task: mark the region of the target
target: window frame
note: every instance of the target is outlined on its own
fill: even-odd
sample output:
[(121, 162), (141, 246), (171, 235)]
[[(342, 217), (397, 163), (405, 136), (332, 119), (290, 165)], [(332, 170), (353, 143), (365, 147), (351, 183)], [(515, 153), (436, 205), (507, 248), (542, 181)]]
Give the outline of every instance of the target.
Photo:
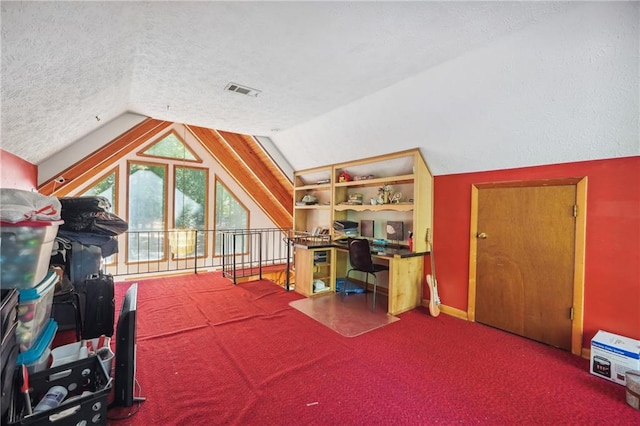
[[(214, 227), (213, 250), (213, 257), (221, 257), (223, 254), (218, 254), (217, 245), (217, 241), (216, 236), (218, 232), (217, 224), (218, 222), (217, 218), (218, 214), (217, 203), (218, 187), (218, 183), (230, 194), (231, 194), (236, 202), (246, 211), (247, 215), (247, 222), (245, 227), (240, 229), (250, 229), (250, 222), (251, 224), (250, 215), (251, 211), (238, 197), (224, 182), (216, 173), (214, 181), (214, 200), (213, 223)], [(239, 253), (235, 253), (235, 255), (248, 254), (248, 251), (244, 251)]]
[[(209, 202), (209, 194), (210, 190), (209, 183), (209, 168), (205, 167), (198, 167), (191, 164), (182, 164), (177, 160), (173, 160), (176, 162), (171, 164), (173, 176), (172, 185), (173, 196), (172, 197), (172, 221), (173, 227), (166, 229), (178, 229), (176, 226), (176, 201), (175, 192), (177, 188), (177, 169), (180, 168), (195, 170), (200, 170), (204, 171), (205, 197), (203, 206), (205, 210), (204, 215), (204, 220), (203, 231), (205, 231), (205, 239), (208, 238), (208, 231), (210, 211)], [(204, 258), (208, 257), (208, 251), (209, 245), (207, 241), (205, 240), (204, 245), (204, 254), (199, 256), (196, 248), (196, 256), (188, 256), (187, 258), (195, 257), (196, 258)], [(183, 259), (172, 254), (169, 249), (169, 253), (173, 260)], [(214, 217), (215, 215), (215, 202), (214, 204)]]
[[(170, 130), (161, 134), (160, 136), (153, 139), (149, 142), (144, 144), (141, 149), (135, 152), (136, 157), (148, 159), (160, 159), (179, 162), (203, 164), (204, 162), (193, 150), (183, 137), (180, 136), (176, 129), (170, 129)], [(156, 155), (144, 153), (146, 150), (150, 149), (155, 145), (171, 135), (174, 135), (181, 143), (184, 147), (195, 159), (179, 158)]]
[[(138, 164), (162, 167), (165, 169), (165, 179), (163, 199), (164, 199), (164, 213), (164, 226), (162, 231), (166, 232), (168, 228), (168, 219), (169, 221), (168, 210), (169, 206), (168, 199), (168, 195), (169, 187), (168, 183), (169, 177), (169, 173), (171, 164), (158, 162), (146, 161), (142, 161), (135, 159), (128, 159), (126, 162), (126, 217), (127, 223), (131, 223), (129, 215), (130, 211), (131, 190), (130, 171), (131, 164)], [(129, 238), (125, 238), (125, 264), (128, 265), (151, 263), (165, 262), (168, 260), (169, 246), (168, 238), (163, 238), (163, 254), (161, 258), (157, 259), (149, 259), (132, 261), (129, 257)], [(139, 232), (137, 231), (132, 231), (129, 229), (130, 232)]]

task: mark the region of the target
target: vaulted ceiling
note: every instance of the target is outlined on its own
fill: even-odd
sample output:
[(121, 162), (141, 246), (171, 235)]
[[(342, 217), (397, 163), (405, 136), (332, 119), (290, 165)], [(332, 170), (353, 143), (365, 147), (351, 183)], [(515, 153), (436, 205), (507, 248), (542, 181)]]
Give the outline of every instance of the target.
[[(273, 137), (350, 104), (466, 54), (480, 50), (576, 7), (575, 2), (170, 2), (27, 2), (1, 1), (1, 40), (2, 78), (0, 83), (2, 148), (36, 165), (118, 116), (128, 111), (157, 119), (244, 134)], [(303, 151), (304, 159), (281, 152), (294, 166), (322, 164), (320, 143)], [(257, 96), (247, 96), (224, 89), (230, 81), (260, 91)], [(437, 150), (456, 149), (447, 155), (464, 157), (464, 151), (452, 144)], [(375, 151), (393, 151), (395, 147), (372, 141)], [(441, 171), (453, 172), (470, 170), (468, 162)]]

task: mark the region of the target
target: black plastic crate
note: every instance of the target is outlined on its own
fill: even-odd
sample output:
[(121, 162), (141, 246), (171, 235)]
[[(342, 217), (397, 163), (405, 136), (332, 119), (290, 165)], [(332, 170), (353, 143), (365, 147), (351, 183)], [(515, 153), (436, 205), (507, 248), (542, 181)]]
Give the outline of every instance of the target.
[[(32, 406), (34, 408), (52, 386), (64, 386), (68, 391), (67, 397), (59, 407), (28, 416), (25, 415), (25, 396), (19, 392), (19, 387), (16, 387), (9, 412), (9, 425), (41, 425), (74, 426), (78, 424), (95, 425), (107, 425), (107, 399), (111, 389), (111, 380), (100, 362), (99, 357), (92, 356), (87, 358), (32, 374), (29, 378), (30, 392)], [(93, 393), (75, 400), (66, 402), (70, 398), (82, 394), (85, 390)]]

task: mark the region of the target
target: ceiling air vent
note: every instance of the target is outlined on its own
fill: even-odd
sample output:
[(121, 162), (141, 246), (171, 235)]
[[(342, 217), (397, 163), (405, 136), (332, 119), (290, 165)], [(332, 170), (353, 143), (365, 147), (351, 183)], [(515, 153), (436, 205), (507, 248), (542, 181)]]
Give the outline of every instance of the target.
[(229, 82), (225, 88), (227, 90), (246, 95), (254, 97), (257, 97), (261, 92), (262, 91), (243, 86), (235, 83)]

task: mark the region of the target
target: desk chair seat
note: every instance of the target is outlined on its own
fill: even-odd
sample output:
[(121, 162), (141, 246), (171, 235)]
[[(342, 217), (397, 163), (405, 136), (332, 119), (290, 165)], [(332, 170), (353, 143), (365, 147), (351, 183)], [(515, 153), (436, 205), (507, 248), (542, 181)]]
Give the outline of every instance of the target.
[(350, 272), (357, 271), (362, 272), (366, 274), (366, 278), (365, 291), (368, 291), (369, 274), (373, 276), (373, 282), (374, 286), (373, 291), (373, 301), (372, 310), (375, 311), (376, 307), (377, 277), (376, 273), (383, 271), (388, 271), (389, 269), (388, 265), (377, 264), (373, 263), (373, 259), (370, 250), (369, 240), (367, 239), (348, 238), (349, 258), (351, 266), (347, 273), (343, 292), (343, 296), (354, 291), (348, 291)]

